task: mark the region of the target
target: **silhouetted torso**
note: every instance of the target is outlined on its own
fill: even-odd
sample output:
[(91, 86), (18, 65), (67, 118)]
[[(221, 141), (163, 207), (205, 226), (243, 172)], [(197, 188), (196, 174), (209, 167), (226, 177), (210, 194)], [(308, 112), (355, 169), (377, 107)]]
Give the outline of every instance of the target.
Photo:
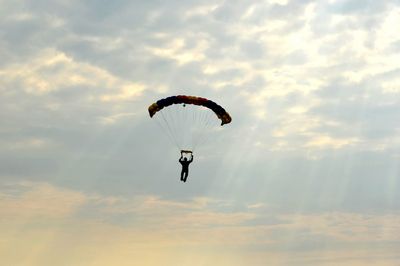
[(183, 160), (179, 160), (179, 161), (181, 164), (183, 169), (186, 170), (188, 169), (189, 165), (192, 161), (194, 159), (192, 159), (188, 161), (187, 160), (185, 157)]

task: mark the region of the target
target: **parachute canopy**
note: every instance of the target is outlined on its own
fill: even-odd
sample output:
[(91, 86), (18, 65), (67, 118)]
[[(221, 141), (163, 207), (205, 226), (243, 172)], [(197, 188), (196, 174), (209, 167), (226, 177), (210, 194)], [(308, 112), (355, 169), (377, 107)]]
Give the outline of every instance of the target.
[(160, 100), (150, 105), (148, 109), (150, 117), (152, 117), (159, 111), (165, 107), (175, 104), (190, 104), (194, 105), (203, 106), (212, 110), (221, 121), (221, 126), (227, 124), (231, 122), (231, 117), (225, 110), (225, 109), (216, 103), (208, 99), (200, 97), (194, 96), (178, 95), (176, 96), (171, 96)]

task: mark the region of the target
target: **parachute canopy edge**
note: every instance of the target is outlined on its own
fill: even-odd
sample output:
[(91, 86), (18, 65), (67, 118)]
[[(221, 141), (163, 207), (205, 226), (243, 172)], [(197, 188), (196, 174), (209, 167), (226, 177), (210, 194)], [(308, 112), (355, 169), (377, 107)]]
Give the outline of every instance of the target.
[(169, 106), (173, 104), (181, 104), (179, 103), (198, 105), (206, 107), (212, 110), (217, 116), (221, 121), (221, 126), (230, 123), (232, 119), (230, 115), (226, 112), (224, 108), (212, 101), (205, 98), (194, 96), (178, 95), (176, 96), (172, 96), (159, 100), (148, 107), (150, 117), (152, 117), (159, 111), (165, 107)]

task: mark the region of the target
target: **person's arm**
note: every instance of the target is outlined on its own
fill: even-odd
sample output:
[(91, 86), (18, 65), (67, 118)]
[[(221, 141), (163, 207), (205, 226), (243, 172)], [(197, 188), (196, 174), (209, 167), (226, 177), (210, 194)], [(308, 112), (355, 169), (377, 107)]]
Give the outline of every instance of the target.
[(193, 154), (191, 154), (191, 157), (190, 162), (194, 161), (193, 160)]

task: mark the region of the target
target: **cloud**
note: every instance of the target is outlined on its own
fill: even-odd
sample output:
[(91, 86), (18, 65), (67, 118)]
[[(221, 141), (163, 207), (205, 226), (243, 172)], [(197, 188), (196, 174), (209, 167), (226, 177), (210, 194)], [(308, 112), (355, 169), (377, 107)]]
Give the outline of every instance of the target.
[[(238, 202), (207, 198), (194, 198), (185, 202), (168, 200), (149, 195), (138, 195), (130, 198), (118, 197), (106, 197), (94, 194), (90, 195), (42, 183), (28, 183), (12, 184), (8, 183), (6, 193), (3, 189), (1, 206), (2, 218), (0, 226), (5, 233), (0, 244), (0, 253), (4, 254), (5, 261), (20, 264), (37, 265), (49, 265), (61, 257), (61, 253), (68, 254), (62, 262), (73, 263), (83, 260), (100, 265), (125, 253), (131, 261), (141, 262), (152, 261), (150, 265), (156, 264), (151, 254), (155, 252), (172, 263), (172, 256), (176, 256), (175, 260), (184, 260), (187, 252), (195, 256), (216, 256), (218, 249), (222, 260), (238, 265), (245, 261), (254, 261), (255, 265), (261, 265), (266, 258), (278, 259), (277, 265), (295, 264), (308, 262), (312, 265), (327, 265), (345, 260), (346, 256), (351, 256), (354, 261), (363, 262), (367, 265), (369, 260), (391, 261), (397, 259), (395, 249), (399, 244), (398, 231), (400, 215), (393, 213), (383, 215), (339, 212), (301, 213), (289, 213), (281, 210), (277, 212), (261, 203), (244, 206)], [(9, 252), (9, 247), (17, 245), (24, 256), (16, 257), (13, 252)], [(289, 254), (303, 254), (284, 261), (278, 261)], [(228, 259), (233, 257), (242, 258), (237, 263)], [(186, 253), (177, 252), (186, 247)], [(96, 256), (91, 256), (89, 251), (96, 252)], [(347, 249), (352, 245), (351, 254)], [(133, 249), (141, 252), (128, 252)]]
[(43, 183), (37, 183), (26, 182), (15, 185), (9, 185), (8, 187), (12, 193), (2, 193), (0, 208), (3, 219), (8, 220), (21, 222), (25, 219), (35, 219), (67, 218), (73, 215), (87, 200), (84, 194), (78, 192), (57, 188), (51, 185)]

